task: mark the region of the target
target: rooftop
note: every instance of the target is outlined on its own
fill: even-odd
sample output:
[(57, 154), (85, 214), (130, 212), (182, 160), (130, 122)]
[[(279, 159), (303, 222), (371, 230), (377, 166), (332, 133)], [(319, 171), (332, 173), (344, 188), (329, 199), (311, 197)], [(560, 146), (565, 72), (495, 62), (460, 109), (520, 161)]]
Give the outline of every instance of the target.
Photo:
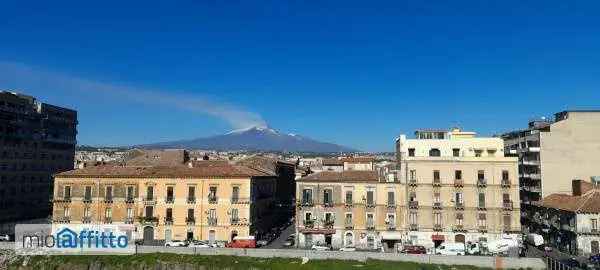
[(600, 189), (595, 188), (588, 191), (580, 196), (575, 196), (564, 194), (552, 194), (544, 198), (542, 202), (542, 206), (549, 208), (559, 209), (561, 210), (579, 213), (600, 213)]

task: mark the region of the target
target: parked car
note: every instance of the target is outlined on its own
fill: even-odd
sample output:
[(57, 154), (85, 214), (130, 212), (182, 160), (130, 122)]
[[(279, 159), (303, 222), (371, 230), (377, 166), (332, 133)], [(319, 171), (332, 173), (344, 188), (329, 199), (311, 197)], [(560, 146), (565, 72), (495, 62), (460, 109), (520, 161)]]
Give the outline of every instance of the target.
[(436, 254), (439, 255), (452, 255), (454, 256), (465, 255), (465, 244), (463, 243), (443, 243), (438, 247), (436, 249)]
[(339, 249), (341, 250), (339, 251), (350, 252), (356, 251), (356, 248), (354, 247), (344, 247)]
[(256, 248), (256, 241), (254, 236), (243, 237), (237, 236), (233, 238), (233, 241), (226, 244), (226, 247), (231, 248)]
[(572, 268), (580, 268), (581, 266), (580, 262), (578, 261), (574, 258), (567, 258), (569, 259), (565, 259), (558, 261), (562, 264)]
[(10, 241), (10, 239), (11, 239), (9, 235), (5, 234), (6, 235), (0, 235), (0, 241)]
[(596, 264), (600, 264), (600, 254), (595, 254), (597, 255), (593, 255), (589, 257), (589, 261), (592, 263)]
[(424, 246), (412, 245), (406, 245), (408, 246), (404, 246), (401, 252), (403, 253), (410, 254), (427, 254), (427, 251), (425, 247)]
[(265, 246), (268, 245), (269, 241), (265, 239), (261, 239), (263, 240), (259, 240), (256, 242), (256, 246), (259, 247)]
[(324, 251), (331, 250), (331, 248), (327, 246), (323, 245), (319, 243), (315, 244), (313, 244), (311, 248), (312, 250), (319, 251)]
[(209, 248), (214, 247), (211, 244), (206, 241), (200, 241), (194, 240), (189, 243), (188, 247), (201, 248)]
[(177, 240), (173, 240), (171, 241), (167, 241), (165, 244), (166, 247), (183, 247), (187, 246), (187, 243), (185, 241)]

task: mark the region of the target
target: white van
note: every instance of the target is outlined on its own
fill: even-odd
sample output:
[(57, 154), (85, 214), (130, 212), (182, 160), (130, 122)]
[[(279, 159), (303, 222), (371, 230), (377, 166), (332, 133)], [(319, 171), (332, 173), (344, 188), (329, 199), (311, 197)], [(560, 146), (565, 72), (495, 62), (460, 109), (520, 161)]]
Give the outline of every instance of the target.
[(458, 242), (460, 243), (442, 243), (435, 251), (437, 255), (455, 255), (453, 256), (461, 255), (465, 255), (465, 245), (466, 244)]

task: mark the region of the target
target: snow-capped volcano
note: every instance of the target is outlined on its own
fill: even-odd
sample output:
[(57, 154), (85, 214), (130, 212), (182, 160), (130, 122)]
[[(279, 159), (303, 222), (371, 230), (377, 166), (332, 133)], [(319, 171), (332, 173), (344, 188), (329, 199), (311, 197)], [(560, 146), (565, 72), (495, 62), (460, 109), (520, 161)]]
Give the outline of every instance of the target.
[(244, 150), (267, 151), (311, 152), (352, 152), (357, 150), (335, 144), (320, 142), (313, 139), (295, 134), (285, 134), (267, 126), (256, 126), (243, 129), (234, 130), (222, 135), (196, 139), (167, 142), (135, 146), (142, 148), (162, 149), (171, 148), (199, 149), (212, 150)]

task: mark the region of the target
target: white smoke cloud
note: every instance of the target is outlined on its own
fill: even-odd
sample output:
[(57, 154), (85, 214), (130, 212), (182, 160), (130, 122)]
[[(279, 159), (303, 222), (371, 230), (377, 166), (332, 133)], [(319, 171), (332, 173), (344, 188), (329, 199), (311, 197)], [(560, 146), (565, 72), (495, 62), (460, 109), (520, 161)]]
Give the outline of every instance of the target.
[(6, 85), (19, 89), (58, 89), (75, 93), (84, 93), (108, 95), (144, 104), (172, 107), (219, 118), (229, 123), (233, 128), (240, 129), (256, 126), (261, 127), (266, 127), (267, 123), (259, 114), (242, 109), (233, 105), (214, 101), (204, 97), (196, 96), (176, 95), (168, 93), (164, 90), (151, 90), (93, 81), (66, 75), (33, 68), (24, 64), (0, 61), (0, 89), (4, 89)]

